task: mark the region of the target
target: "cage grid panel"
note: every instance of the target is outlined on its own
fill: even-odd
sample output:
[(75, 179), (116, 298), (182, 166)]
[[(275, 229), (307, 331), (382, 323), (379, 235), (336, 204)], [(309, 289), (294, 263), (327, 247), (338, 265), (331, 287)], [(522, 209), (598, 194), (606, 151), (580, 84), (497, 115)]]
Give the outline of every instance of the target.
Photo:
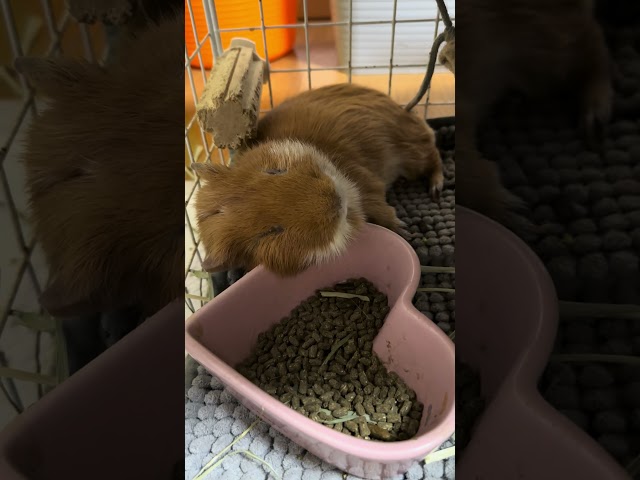
[[(44, 313), (37, 301), (48, 274), (45, 261), (36, 239), (31, 233), (26, 206), (26, 193), (24, 187), (24, 168), (19, 161), (22, 137), (32, 117), (40, 110), (42, 99), (37, 97), (22, 75), (17, 74), (19, 90), (3, 96), (1, 100), (5, 105), (4, 111), (13, 110), (12, 122), (5, 126), (8, 133), (0, 139), (0, 214), (7, 217), (5, 232), (13, 235), (13, 241), (11, 249), (3, 249), (7, 258), (0, 267), (0, 367), (11, 368), (31, 374), (33, 369), (26, 364), (34, 366), (35, 374), (43, 374), (41, 358), (42, 346), (53, 341), (38, 331), (34, 331), (18, 325), (16, 321), (19, 315)], [(95, 61), (96, 51), (92, 36), (92, 27), (77, 23), (72, 19), (63, 2), (52, 0), (41, 0), (37, 2), (20, 2), (9, 0), (0, 0), (3, 30), (10, 49), (9, 65), (19, 56), (37, 54), (48, 58), (64, 54), (65, 35), (71, 35), (81, 50), (76, 53), (91, 62)], [(25, 408), (42, 396), (44, 378), (39, 383), (35, 377), (33, 383), (17, 382), (11, 377), (0, 376), (0, 396), (18, 412)], [(0, 422), (8, 422), (7, 411), (1, 410)], [(23, 22), (17, 22), (16, 10), (22, 14)], [(24, 347), (26, 342), (33, 345), (33, 351)], [(9, 66), (4, 68), (7, 73), (14, 70)], [(42, 52), (35, 52), (36, 46)]]
[[(274, 76), (289, 74), (304, 75), (305, 90), (314, 88), (313, 74), (317, 72), (334, 72), (344, 76), (344, 82), (353, 83), (358, 75), (354, 71), (370, 71), (383, 70), (388, 77), (384, 91), (392, 95), (396, 76), (404, 74), (411, 69), (418, 73), (413, 94), (417, 92), (428, 65), (428, 56), (434, 39), (442, 30), (442, 24), (435, 0), (431, 8), (433, 15), (410, 19), (397, 6), (416, 2), (412, 0), (389, 0), (391, 4), (391, 18), (369, 18), (354, 20), (354, 12), (358, 12), (356, 0), (346, 0), (347, 20), (309, 20), (307, 9), (307, 0), (302, 1), (302, 11), (297, 15), (303, 19), (290, 24), (265, 25), (263, 1), (256, 0), (260, 16), (260, 24), (229, 28), (220, 28), (216, 9), (215, 0), (187, 0), (185, 14), (189, 16), (196, 45), (194, 52), (189, 52), (185, 47), (186, 93), (194, 107), (194, 112), (189, 118), (185, 118), (185, 149), (188, 162), (187, 169), (193, 162), (206, 161), (229, 163), (230, 151), (219, 149), (207, 140), (207, 135), (200, 128), (195, 112), (201, 93), (193, 81), (193, 70), (200, 69), (203, 80), (202, 89), (207, 78), (206, 69), (190, 67), (196, 57), (202, 66), (202, 49), (207, 43), (211, 44), (214, 61), (223, 53), (221, 33), (235, 33), (241, 38), (244, 32), (260, 31), (265, 52), (266, 74), (266, 84), (263, 88), (261, 103), (261, 116), (275, 106), (274, 91)], [(206, 302), (210, 287), (204, 279), (196, 276), (190, 272), (200, 270), (204, 254), (198, 237), (193, 201), (199, 186), (197, 177), (188, 172), (192, 179), (185, 180), (185, 292), (188, 296), (185, 300), (185, 315), (189, 316)], [(391, 30), (391, 46), (387, 63), (376, 63), (354, 66), (353, 49), (354, 28), (364, 27), (374, 28), (387, 27)], [(328, 66), (314, 66), (312, 59), (313, 43), (310, 39), (310, 32), (320, 28), (345, 29), (348, 40), (345, 63)], [(302, 50), (299, 60), (306, 65), (302, 68), (280, 68), (272, 66), (279, 61), (270, 62), (267, 30), (297, 29), (303, 37), (302, 45), (293, 45), (292, 52), (299, 46)], [(396, 41), (396, 29), (409, 25), (430, 26), (428, 30), (434, 33), (427, 44), (415, 46), (424, 50), (424, 62), (403, 63), (395, 59), (398, 48)], [(453, 107), (456, 101), (431, 101), (430, 87), (423, 100), (415, 107), (426, 119), (431, 106)], [(196, 32), (196, 23), (193, 10), (193, 3), (202, 1), (208, 32)], [(455, 21), (455, 1), (446, 1), (451, 19)], [(442, 73), (444, 69), (438, 60), (435, 73)], [(200, 129), (200, 135), (189, 134), (193, 128)], [(200, 145), (192, 144), (195, 136), (199, 136)], [(336, 38), (334, 47), (337, 53), (339, 45)], [(398, 102), (404, 107), (410, 99), (405, 102)]]

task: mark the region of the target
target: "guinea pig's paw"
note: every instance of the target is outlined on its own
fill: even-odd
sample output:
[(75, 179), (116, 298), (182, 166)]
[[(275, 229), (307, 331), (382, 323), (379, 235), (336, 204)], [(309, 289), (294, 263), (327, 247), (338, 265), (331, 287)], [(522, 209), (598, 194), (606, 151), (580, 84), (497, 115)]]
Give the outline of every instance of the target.
[(611, 118), (612, 112), (613, 93), (611, 84), (607, 82), (598, 82), (588, 87), (585, 92), (583, 117), (582, 120), (582, 125), (585, 141), (588, 147), (592, 149), (598, 149), (602, 143), (606, 134), (606, 128)]
[(598, 151), (602, 149), (603, 142), (606, 135), (606, 123), (595, 113), (590, 111), (586, 113), (583, 119), (582, 134), (584, 142), (588, 149), (594, 151)]
[(442, 171), (439, 171), (431, 176), (429, 190), (431, 197), (433, 201), (438, 201), (441, 195), (443, 190), (444, 178)]
[(394, 208), (385, 203), (381, 204), (378, 203), (374, 204), (370, 204), (365, 206), (366, 213), (369, 221), (373, 223), (386, 228), (397, 233), (399, 232), (402, 227), (406, 227), (406, 224), (398, 218)]
[(396, 217), (395, 218), (388, 226), (385, 227), (399, 234), (402, 230), (406, 230), (408, 226), (405, 222)]

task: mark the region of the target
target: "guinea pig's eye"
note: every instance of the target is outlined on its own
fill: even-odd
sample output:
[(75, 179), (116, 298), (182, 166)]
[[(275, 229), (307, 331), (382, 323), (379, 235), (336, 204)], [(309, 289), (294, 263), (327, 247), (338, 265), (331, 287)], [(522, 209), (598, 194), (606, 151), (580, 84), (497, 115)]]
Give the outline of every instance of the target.
[(265, 170), (265, 173), (269, 175), (281, 175), (287, 172), (287, 171), (283, 169), (279, 169), (273, 168), (274, 169), (269, 169)]
[(221, 208), (218, 209), (209, 211), (203, 211), (200, 215), (200, 221), (203, 221), (209, 218), (223, 213)]
[(264, 232), (259, 235), (259, 238), (261, 238), (278, 235), (284, 232), (284, 228), (281, 226), (275, 226)]

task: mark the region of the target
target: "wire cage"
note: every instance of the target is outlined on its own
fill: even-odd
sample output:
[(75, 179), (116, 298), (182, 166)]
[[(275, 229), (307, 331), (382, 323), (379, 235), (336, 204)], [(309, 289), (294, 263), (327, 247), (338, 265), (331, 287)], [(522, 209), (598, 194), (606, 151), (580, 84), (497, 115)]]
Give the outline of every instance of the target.
[(31, 120), (46, 104), (28, 85), (25, 79), (11, 67), (17, 57), (26, 56), (52, 57), (63, 55), (100, 63), (104, 62), (108, 54), (108, 33), (100, 25), (92, 26), (78, 23), (69, 13), (64, 0), (44, 0), (28, 2), (13, 0), (0, 0), (1, 25), (0, 100), (3, 113), (0, 134), (0, 222), (3, 226), (3, 244), (0, 266), (0, 387), (4, 395), (0, 402), (0, 426), (4, 426), (15, 414), (21, 412), (64, 378), (65, 355), (60, 324), (43, 313), (37, 300), (48, 275), (45, 260), (31, 229), (28, 219), (24, 172), (21, 159), (23, 137)]
[[(330, 0), (319, 2), (280, 0), (250, 0), (235, 2), (232, 9), (226, 0), (185, 0), (185, 9), (185, 316), (189, 316), (212, 298), (215, 289), (210, 276), (200, 270), (204, 255), (197, 232), (193, 202), (200, 184), (189, 168), (193, 162), (229, 162), (233, 152), (216, 148), (209, 134), (201, 130), (196, 117), (195, 109), (212, 67), (235, 36), (255, 41), (257, 52), (266, 62), (266, 82), (262, 90), (260, 117), (285, 99), (303, 91), (331, 84), (347, 82), (368, 86), (388, 94), (402, 106), (407, 105), (420, 89), (428, 68), (430, 52), (435, 40), (445, 29), (436, 1), (394, 0), (363, 1), (355, 0)], [(453, 116), (455, 111), (454, 75), (437, 62), (429, 89), (414, 110), (426, 119)], [(455, 20), (455, 1), (444, 2), (451, 20)], [(297, 15), (290, 13), (297, 6)], [(289, 49), (283, 46), (289, 40)]]

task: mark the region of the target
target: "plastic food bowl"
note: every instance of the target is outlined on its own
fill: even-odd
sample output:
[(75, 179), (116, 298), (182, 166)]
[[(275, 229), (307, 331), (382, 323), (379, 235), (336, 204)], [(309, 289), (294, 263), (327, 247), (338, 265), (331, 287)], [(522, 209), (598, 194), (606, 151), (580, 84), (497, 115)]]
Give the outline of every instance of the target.
[(167, 480), (183, 477), (184, 442), (182, 436), (176, 436), (182, 425), (179, 412), (183, 411), (183, 397), (175, 394), (165, 395), (155, 393), (183, 374), (182, 356), (184, 347), (176, 339), (183, 327), (184, 303), (178, 300), (167, 306), (73, 375), (12, 421), (0, 434), (0, 480), (84, 479), (105, 480), (132, 478)]
[[(246, 407), (286, 436), (320, 458), (342, 470), (357, 476), (377, 480), (402, 473), (437, 448), (453, 434), (455, 427), (455, 356), (453, 343), (435, 324), (413, 307), (412, 299), (420, 279), (419, 261), (412, 247), (395, 233), (378, 226), (367, 224), (342, 257), (321, 267), (313, 267), (295, 278), (281, 279), (260, 267), (254, 269), (187, 320), (185, 341), (188, 353), (223, 383)], [(359, 439), (337, 432), (315, 422), (293, 410), (257, 387), (235, 370), (234, 366), (248, 356), (259, 334), (278, 322), (300, 303), (320, 289), (353, 277), (365, 277), (387, 295), (391, 309), (383, 326), (374, 341), (374, 351), (389, 370), (396, 372), (416, 393), (425, 407), (418, 434), (410, 440), (388, 443)]]
[(541, 262), (522, 240), (494, 221), (462, 207), (456, 207), (456, 262), (459, 267), (456, 278), (456, 289), (463, 293), (456, 305), (457, 328), (456, 343), (458, 358), (479, 372), (487, 407), (476, 425), (472, 440), (465, 449), (464, 457), (457, 464), (457, 474), (461, 478), (520, 479), (629, 479), (628, 475), (603, 448), (543, 399), (537, 388), (537, 383), (548, 361), (556, 334), (558, 318), (556, 294), (552, 281)]
[[(256, 0), (217, 0), (210, 5), (215, 8), (220, 29), (234, 29), (260, 27), (261, 23), (259, 4)], [(189, 56), (193, 55), (198, 45), (206, 36), (208, 29), (203, 2), (199, 1), (190, 2), (198, 38), (197, 43), (194, 36), (191, 16), (185, 1), (185, 40), (187, 52)], [(292, 25), (296, 23), (297, 11), (297, 0), (272, 0), (262, 2), (265, 26), (286, 25)], [(297, 28), (278, 28), (265, 30), (269, 61), (273, 61), (286, 55), (293, 49)], [(240, 37), (250, 40), (256, 44), (256, 52), (261, 58), (265, 58), (264, 39), (262, 29), (225, 32), (220, 32), (223, 51), (228, 48), (232, 39), (236, 37)], [(202, 46), (201, 51), (202, 62), (205, 69), (211, 69), (214, 63), (211, 42), (207, 40)], [(192, 67), (200, 68), (200, 58), (196, 55), (191, 63)]]

